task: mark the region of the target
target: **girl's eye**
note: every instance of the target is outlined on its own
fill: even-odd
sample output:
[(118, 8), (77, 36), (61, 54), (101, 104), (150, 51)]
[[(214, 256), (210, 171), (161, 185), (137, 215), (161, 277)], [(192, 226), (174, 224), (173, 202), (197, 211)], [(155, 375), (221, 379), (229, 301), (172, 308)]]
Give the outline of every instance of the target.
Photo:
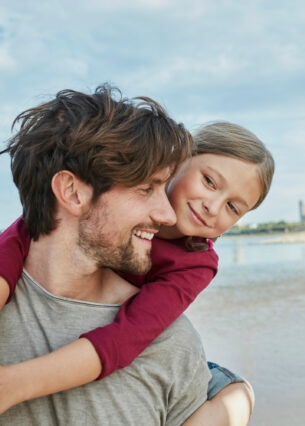
[(235, 206), (230, 202), (228, 202), (228, 205), (231, 211), (237, 215), (239, 215), (239, 213)]
[(213, 188), (215, 188), (215, 185), (213, 181), (208, 175), (204, 175), (204, 179), (208, 186), (209, 186)]

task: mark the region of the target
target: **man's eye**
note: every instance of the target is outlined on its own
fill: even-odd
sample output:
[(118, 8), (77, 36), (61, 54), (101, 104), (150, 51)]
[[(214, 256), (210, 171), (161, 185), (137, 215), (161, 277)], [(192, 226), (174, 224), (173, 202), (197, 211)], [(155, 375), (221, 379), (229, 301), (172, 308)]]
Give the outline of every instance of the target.
[(144, 193), (142, 194), (147, 195), (151, 193), (153, 188), (151, 187), (153, 186), (146, 186), (148, 187), (144, 187), (140, 188), (141, 193)]

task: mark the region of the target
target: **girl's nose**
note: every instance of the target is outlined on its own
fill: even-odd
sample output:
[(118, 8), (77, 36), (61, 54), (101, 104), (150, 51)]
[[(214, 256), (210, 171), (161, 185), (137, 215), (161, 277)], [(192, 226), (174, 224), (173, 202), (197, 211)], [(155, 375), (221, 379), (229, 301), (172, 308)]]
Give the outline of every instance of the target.
[(207, 214), (211, 216), (215, 216), (218, 214), (220, 207), (221, 201), (216, 198), (211, 198), (207, 200), (204, 200), (203, 205), (204, 210)]

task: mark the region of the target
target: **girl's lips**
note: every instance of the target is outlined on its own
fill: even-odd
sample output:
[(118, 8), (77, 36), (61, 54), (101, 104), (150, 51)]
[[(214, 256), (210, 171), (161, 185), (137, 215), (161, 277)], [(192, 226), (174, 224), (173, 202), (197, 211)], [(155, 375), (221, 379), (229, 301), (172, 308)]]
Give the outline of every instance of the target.
[(207, 227), (209, 227), (202, 217), (189, 205), (191, 204), (188, 204), (190, 210), (193, 215), (197, 220), (199, 222), (203, 225)]

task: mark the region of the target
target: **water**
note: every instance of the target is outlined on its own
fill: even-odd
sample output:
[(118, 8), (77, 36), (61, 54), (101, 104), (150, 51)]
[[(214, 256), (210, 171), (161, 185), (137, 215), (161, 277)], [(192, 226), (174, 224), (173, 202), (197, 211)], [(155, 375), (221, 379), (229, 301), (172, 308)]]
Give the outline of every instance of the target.
[(219, 239), (215, 244), (215, 248), (219, 256), (219, 273), (215, 280), (218, 286), (225, 287), (229, 286), (256, 285), (264, 285), (271, 283), (280, 285), (289, 281), (294, 281), (305, 280), (305, 242), (298, 242), (286, 244), (274, 242), (275, 237), (267, 236), (257, 236), (253, 237), (224, 237)]
[(303, 401), (305, 392), (305, 338), (305, 242), (293, 242), (285, 244), (272, 243), (273, 237), (264, 236), (250, 237), (221, 237), (215, 244), (215, 248), (220, 258), (218, 274), (211, 284), (188, 309), (187, 313), (201, 336), (208, 358), (238, 372), (249, 379), (254, 388), (256, 396), (256, 406), (250, 424), (252, 426), (297, 426), (304, 424), (305, 408)]

